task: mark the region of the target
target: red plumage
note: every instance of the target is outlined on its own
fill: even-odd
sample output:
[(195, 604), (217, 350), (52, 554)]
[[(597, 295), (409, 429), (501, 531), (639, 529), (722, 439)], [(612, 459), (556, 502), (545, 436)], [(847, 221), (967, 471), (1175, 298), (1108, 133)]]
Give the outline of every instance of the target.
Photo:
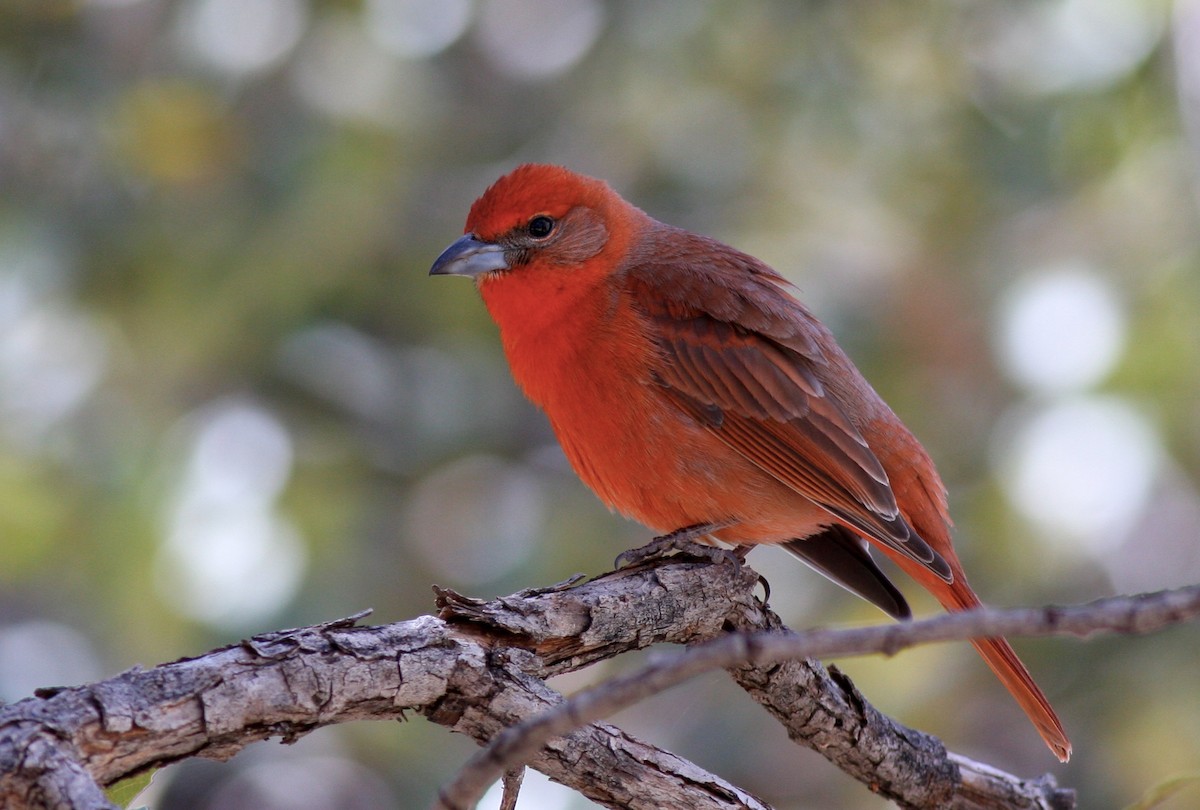
[[(545, 411), (574, 469), (607, 505), (662, 533), (697, 524), (721, 524), (713, 537), (738, 544), (782, 544), (801, 559), (896, 617), (908, 616), (905, 600), (870, 558), (868, 543), (887, 555), (951, 611), (979, 606), (953, 549), (944, 487), (926, 452), (840, 349), (830, 332), (798, 301), (789, 282), (764, 263), (715, 240), (660, 223), (624, 200), (602, 182), (554, 166), (524, 165), (499, 180), (472, 205), (464, 236), (445, 251), (430, 272), (472, 276), (496, 324), (514, 377), (530, 399)], [(1061, 760), (1072, 750), (1058, 718), (1006, 640), (981, 638), (974, 645)]]

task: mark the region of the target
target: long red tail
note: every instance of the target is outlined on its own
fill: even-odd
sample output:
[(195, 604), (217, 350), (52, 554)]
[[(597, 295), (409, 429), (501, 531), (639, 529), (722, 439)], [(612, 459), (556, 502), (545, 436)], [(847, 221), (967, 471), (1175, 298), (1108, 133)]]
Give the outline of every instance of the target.
[[(1059, 719), (1051, 705), (1011, 646), (1004, 638), (991, 637), (971, 640), (974, 647), (1029, 718), (1046, 744), (1061, 762), (1069, 761), (1072, 746)], [(980, 607), (981, 602), (968, 584), (956, 559), (951, 561), (956, 580), (949, 586), (933, 574), (910, 560), (896, 559), (898, 563), (937, 599), (947, 611), (957, 612)]]
[(1002, 638), (977, 639), (972, 642), (978, 652), (1028, 716), (1047, 745), (1060, 761), (1067, 762), (1071, 756), (1072, 746), (1054, 710), (1008, 642)]
[[(972, 644), (1029, 718), (1047, 745), (1061, 762), (1069, 761), (1072, 746), (1059, 719), (1051, 705), (1009, 643), (1004, 638), (995, 637), (972, 640)], [(958, 579), (952, 586), (930, 591), (948, 611), (959, 611), (980, 607), (981, 603), (964, 579)]]
[[(981, 602), (968, 583), (952, 544), (943, 487), (930, 461), (914, 438), (906, 432), (886, 434), (907, 439), (897, 444), (881, 444), (895, 450), (884, 462), (903, 514), (908, 522), (948, 563), (953, 573), (953, 582), (948, 584), (932, 571), (916, 561), (879, 544), (879, 548), (890, 557), (910, 576), (934, 596), (947, 611), (957, 612), (980, 607)], [(1072, 747), (1057, 715), (1025, 666), (1005, 639), (996, 637), (976, 639), (971, 643), (1029, 718), (1047, 745), (1059, 760), (1065, 762), (1069, 759)]]

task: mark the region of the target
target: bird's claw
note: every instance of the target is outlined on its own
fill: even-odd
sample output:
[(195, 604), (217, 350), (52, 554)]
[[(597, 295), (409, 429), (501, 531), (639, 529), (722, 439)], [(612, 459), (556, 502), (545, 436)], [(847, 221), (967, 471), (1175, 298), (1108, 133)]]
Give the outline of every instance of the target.
[(739, 553), (741, 546), (734, 550), (699, 543), (695, 540), (721, 528), (721, 524), (706, 523), (685, 527), (664, 535), (656, 537), (644, 546), (622, 552), (615, 560), (614, 567), (619, 569), (638, 565), (654, 559), (663, 558), (673, 553), (681, 553), (718, 563), (740, 565), (744, 558), (744, 553)]

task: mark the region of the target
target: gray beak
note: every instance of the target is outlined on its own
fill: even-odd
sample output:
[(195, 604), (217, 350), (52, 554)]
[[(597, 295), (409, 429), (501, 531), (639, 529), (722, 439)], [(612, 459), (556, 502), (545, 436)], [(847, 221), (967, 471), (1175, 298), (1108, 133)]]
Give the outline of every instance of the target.
[(504, 254), (505, 250), (502, 245), (478, 240), (474, 235), (468, 234), (461, 237), (444, 250), (431, 267), (429, 275), (456, 275), (474, 277), (487, 272), (510, 269)]

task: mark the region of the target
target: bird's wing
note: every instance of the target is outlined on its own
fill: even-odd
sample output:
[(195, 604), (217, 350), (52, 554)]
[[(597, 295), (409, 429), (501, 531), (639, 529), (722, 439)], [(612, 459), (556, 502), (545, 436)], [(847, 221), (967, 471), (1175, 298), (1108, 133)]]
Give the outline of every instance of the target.
[(925, 565), (948, 582), (952, 579), (947, 562), (910, 528), (898, 507), (883, 466), (826, 383), (831, 369), (829, 351), (821, 347), (828, 333), (798, 301), (783, 290), (786, 282), (766, 265), (717, 242), (702, 240), (697, 251), (641, 260), (624, 269), (625, 288), (649, 323), (662, 355), (654, 373), (670, 400), (736, 451), (803, 496), (818, 504), (843, 524)]
[(909, 619), (912, 614), (905, 598), (876, 563), (871, 554), (869, 544), (858, 535), (841, 525), (835, 524), (812, 536), (783, 543), (783, 548), (804, 563), (839, 585), (878, 607), (894, 619)]

